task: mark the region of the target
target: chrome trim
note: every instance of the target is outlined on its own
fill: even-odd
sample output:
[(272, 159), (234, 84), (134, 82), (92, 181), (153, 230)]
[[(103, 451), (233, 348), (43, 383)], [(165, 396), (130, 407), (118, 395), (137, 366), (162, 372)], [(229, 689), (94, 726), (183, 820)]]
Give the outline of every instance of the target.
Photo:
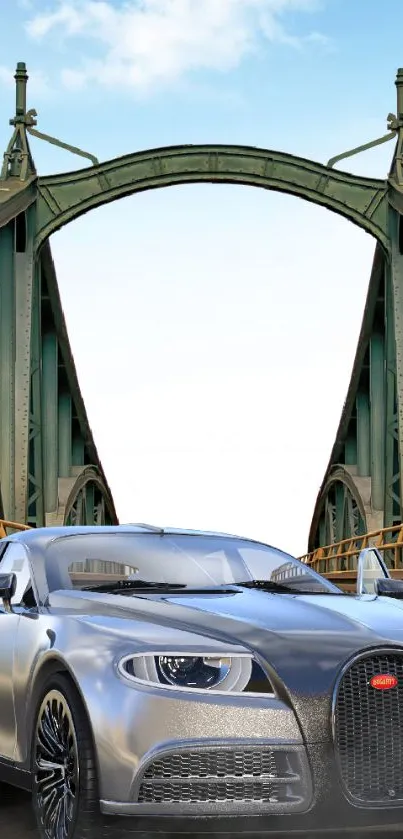
[(345, 785), (343, 778), (340, 758), (338, 750), (336, 746), (336, 706), (340, 684), (346, 672), (355, 664), (363, 659), (371, 657), (375, 655), (399, 655), (403, 657), (403, 647), (398, 647), (392, 646), (370, 648), (353, 655), (343, 666), (338, 675), (335, 682), (332, 698), (331, 725), (333, 748), (340, 786), (346, 799), (350, 804), (358, 809), (385, 809), (402, 807), (403, 798), (396, 801), (392, 800), (385, 805), (385, 803), (360, 802), (350, 794)]
[[(169, 685), (139, 678), (128, 673), (124, 668), (126, 663), (136, 658), (143, 658), (148, 657), (155, 658), (162, 655), (176, 657), (191, 656), (193, 652), (175, 651), (160, 651), (134, 653), (126, 655), (119, 660), (116, 666), (117, 673), (123, 679), (137, 685), (152, 687), (177, 693), (183, 693), (189, 696), (197, 695), (210, 696), (252, 697), (276, 699), (277, 695), (273, 691), (264, 693), (241, 691), (221, 691), (205, 688), (192, 688)], [(209, 650), (208, 652), (196, 651), (193, 654), (198, 657), (209, 657), (246, 658), (250, 659), (259, 666), (266, 678), (269, 685), (272, 686), (269, 678), (260, 664), (252, 654), (246, 653), (237, 653), (234, 655), (227, 653)]]

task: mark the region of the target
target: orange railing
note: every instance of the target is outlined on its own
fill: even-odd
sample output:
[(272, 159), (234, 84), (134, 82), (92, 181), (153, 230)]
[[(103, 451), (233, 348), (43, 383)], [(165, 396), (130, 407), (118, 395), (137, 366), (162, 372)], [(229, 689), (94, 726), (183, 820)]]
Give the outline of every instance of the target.
[[(398, 524), (361, 535), (343, 539), (336, 543), (318, 548), (299, 558), (302, 562), (311, 566), (318, 572), (347, 589), (353, 589), (356, 577), (357, 562), (360, 551), (367, 547), (376, 547), (382, 555), (393, 577), (403, 579), (403, 524)], [(7, 536), (9, 531), (14, 532), (29, 530), (31, 526), (6, 520), (0, 518), (0, 538)]]
[(314, 570), (340, 584), (344, 583), (346, 588), (350, 588), (354, 582), (356, 577), (357, 560), (361, 550), (367, 547), (376, 547), (382, 555), (393, 577), (398, 578), (403, 578), (403, 523), (358, 536), (345, 539), (333, 544), (318, 548), (312, 552), (301, 557), (301, 561), (312, 566)]
[(2, 519), (0, 519), (0, 538), (7, 536), (9, 531), (23, 531), (31, 529), (29, 526), (22, 524)]

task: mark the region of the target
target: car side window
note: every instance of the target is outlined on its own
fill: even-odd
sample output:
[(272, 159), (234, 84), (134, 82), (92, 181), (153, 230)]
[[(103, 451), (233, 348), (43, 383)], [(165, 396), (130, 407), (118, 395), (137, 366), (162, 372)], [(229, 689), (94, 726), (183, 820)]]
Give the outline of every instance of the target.
[(0, 573), (4, 574), (15, 573), (17, 580), (16, 590), (11, 602), (12, 606), (22, 606), (28, 608), (37, 606), (32, 586), (31, 570), (26, 549), (22, 544), (16, 542), (12, 542), (7, 545), (3, 554), (0, 554)]

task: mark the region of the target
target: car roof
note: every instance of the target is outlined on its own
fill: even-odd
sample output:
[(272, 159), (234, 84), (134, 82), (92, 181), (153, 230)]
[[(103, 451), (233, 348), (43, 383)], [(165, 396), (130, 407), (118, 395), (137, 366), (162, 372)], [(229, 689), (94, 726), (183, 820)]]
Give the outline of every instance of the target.
[(65, 536), (97, 534), (103, 533), (108, 534), (130, 533), (135, 534), (146, 534), (203, 536), (216, 538), (244, 540), (252, 543), (264, 545), (290, 558), (290, 554), (278, 548), (261, 541), (237, 535), (213, 531), (166, 527), (160, 527), (147, 524), (132, 523), (107, 526), (67, 526), (34, 528), (14, 533), (1, 539), (0, 541), (22, 542), (26, 544), (38, 542), (46, 543)]

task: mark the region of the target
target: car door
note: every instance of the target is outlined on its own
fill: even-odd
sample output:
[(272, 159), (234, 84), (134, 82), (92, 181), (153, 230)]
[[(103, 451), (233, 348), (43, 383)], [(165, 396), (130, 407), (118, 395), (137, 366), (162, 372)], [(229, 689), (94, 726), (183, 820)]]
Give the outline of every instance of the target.
[(0, 573), (15, 573), (17, 578), (17, 586), (15, 594), (11, 601), (13, 609), (17, 611), (7, 612), (2, 601), (0, 601), (0, 758), (14, 759), (16, 740), (16, 733), (13, 678), (15, 646), (17, 642), (18, 629), (21, 616), (19, 607), (31, 578), (30, 569), (27, 553), (23, 544), (16, 542), (10, 542), (0, 546)]

